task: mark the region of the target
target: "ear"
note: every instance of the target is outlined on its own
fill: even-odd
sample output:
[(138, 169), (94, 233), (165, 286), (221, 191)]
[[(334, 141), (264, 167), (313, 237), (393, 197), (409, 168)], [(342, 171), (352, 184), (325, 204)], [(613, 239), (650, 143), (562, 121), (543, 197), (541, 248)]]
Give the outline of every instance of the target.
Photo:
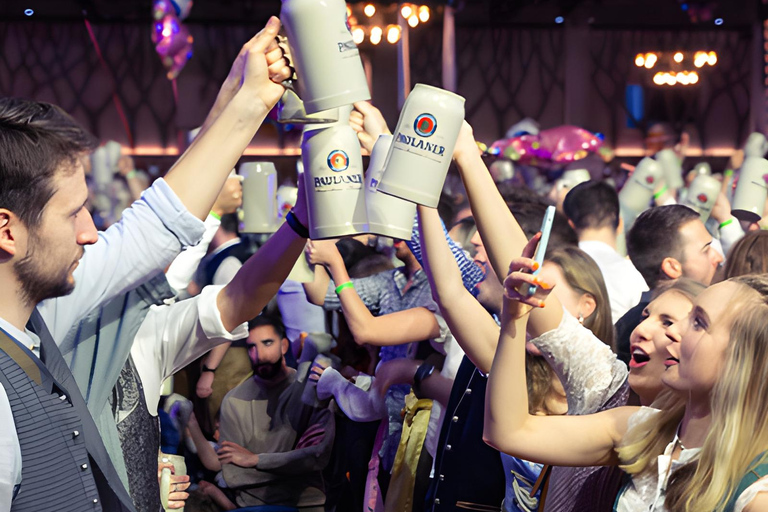
[(596, 309), (596, 301), (593, 295), (588, 293), (583, 293), (579, 299), (578, 310), (584, 318), (588, 318), (593, 314)]
[(281, 339), (281, 351), (283, 355), (285, 355), (290, 347), (290, 343), (288, 339), (285, 337)]
[(575, 225), (572, 220), (568, 219), (567, 221), (569, 226), (575, 231), (576, 230)]
[(20, 222), (13, 213), (6, 209), (0, 209), (0, 258), (4, 259), (8, 259), (14, 256), (19, 250), (17, 237), (18, 237)]
[(683, 273), (682, 269), (682, 265), (679, 260), (671, 257), (667, 257), (662, 261), (661, 266), (661, 270), (664, 275), (671, 279), (677, 279), (681, 277)]

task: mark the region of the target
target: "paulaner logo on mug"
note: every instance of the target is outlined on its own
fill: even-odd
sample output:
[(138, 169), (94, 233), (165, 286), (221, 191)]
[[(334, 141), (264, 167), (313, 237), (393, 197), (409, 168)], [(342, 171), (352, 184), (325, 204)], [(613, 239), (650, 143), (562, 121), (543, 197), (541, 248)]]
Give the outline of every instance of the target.
[(333, 150), (329, 155), (327, 159), (328, 166), (332, 171), (336, 172), (340, 172), (346, 170), (349, 166), (349, 158), (347, 154), (342, 150)]
[(393, 142), (389, 150), (381, 179), (378, 186), (379, 191), (419, 204), (436, 208), (464, 116), (464, 98), (446, 90), (417, 83), (404, 104), (396, 129)]

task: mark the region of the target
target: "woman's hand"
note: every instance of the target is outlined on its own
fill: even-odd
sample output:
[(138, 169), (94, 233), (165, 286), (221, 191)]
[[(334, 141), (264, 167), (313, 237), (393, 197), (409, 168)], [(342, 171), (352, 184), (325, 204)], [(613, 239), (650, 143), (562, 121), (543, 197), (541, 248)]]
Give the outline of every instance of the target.
[[(509, 273), (504, 282), (505, 296), (504, 310), (514, 318), (521, 318), (527, 314), (535, 307), (544, 308), (545, 300), (553, 288), (552, 284), (543, 281), (537, 276), (531, 274), (538, 269), (539, 265), (532, 257), (541, 237), (541, 233), (537, 233), (526, 245), (520, 258), (514, 258), (510, 264)], [(529, 286), (535, 286), (536, 290), (534, 294), (529, 293)]]
[(313, 265), (320, 265), (327, 266), (334, 262), (338, 258), (342, 258), (336, 246), (335, 240), (309, 240), (305, 250), (308, 262)]

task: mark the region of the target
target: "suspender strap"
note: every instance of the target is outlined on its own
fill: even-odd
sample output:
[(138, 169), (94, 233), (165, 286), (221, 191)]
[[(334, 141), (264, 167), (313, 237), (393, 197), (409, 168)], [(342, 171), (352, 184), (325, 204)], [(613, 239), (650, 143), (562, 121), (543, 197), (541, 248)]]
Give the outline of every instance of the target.
[(37, 364), (30, 355), (25, 352), (22, 348), (0, 328), (0, 349), (4, 352), (20, 366), (23, 370), (37, 385), (42, 386), (42, 378), (40, 369)]
[(549, 478), (552, 468), (552, 466), (547, 464), (543, 466), (538, 478), (531, 489), (530, 496), (534, 497), (541, 488), (541, 495), (539, 499), (538, 511), (543, 511), (548, 488)]

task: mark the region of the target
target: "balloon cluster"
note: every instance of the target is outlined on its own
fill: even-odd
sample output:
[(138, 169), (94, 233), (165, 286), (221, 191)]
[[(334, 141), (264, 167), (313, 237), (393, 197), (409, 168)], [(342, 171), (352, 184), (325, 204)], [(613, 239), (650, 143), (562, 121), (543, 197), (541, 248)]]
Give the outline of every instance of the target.
[(192, 0), (153, 0), (153, 18), (152, 41), (158, 54), (167, 70), (167, 76), (169, 80), (175, 79), (192, 56), (193, 38), (181, 21), (187, 17), (192, 6)]
[(593, 133), (578, 127), (565, 125), (542, 131), (535, 135), (526, 133), (494, 142), (487, 151), (490, 155), (502, 156), (519, 163), (536, 166), (546, 167), (569, 163), (584, 158), (590, 153), (598, 152), (603, 145), (604, 135)]

